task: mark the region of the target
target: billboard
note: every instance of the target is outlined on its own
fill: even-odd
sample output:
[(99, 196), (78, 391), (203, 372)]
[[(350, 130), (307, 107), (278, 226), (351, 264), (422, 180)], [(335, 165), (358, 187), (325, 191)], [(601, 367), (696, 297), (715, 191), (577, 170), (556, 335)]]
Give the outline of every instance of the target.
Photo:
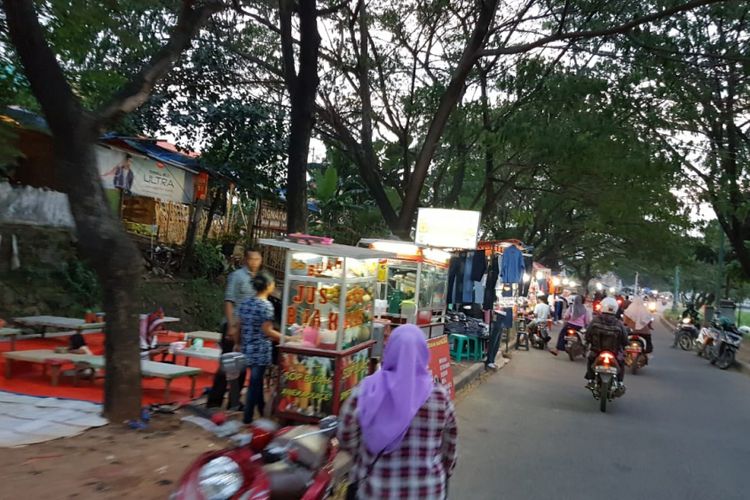
[(97, 165), (104, 189), (119, 189), (132, 194), (167, 201), (182, 203), (192, 203), (193, 188), (192, 174), (175, 166), (134, 155), (129, 157), (123, 151), (101, 147), (97, 147)]

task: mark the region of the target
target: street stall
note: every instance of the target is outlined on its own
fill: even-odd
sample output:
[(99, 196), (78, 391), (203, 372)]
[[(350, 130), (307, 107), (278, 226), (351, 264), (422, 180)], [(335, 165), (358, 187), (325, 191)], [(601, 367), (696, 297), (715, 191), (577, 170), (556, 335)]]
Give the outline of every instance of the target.
[(418, 325), (429, 339), (443, 335), (445, 331), (445, 322), (449, 253), (437, 249), (421, 247), (411, 243), (387, 240), (363, 239), (359, 243), (374, 250), (390, 253), (392, 257), (380, 260), (377, 275), (377, 283), (375, 292), (376, 304), (375, 313), (377, 317), (393, 325), (409, 323)]
[(338, 414), (341, 405), (358, 383), (367, 375), (370, 355), (369, 351), (372, 346), (374, 294), (379, 260), (390, 255), (382, 252), (303, 238), (295, 240), (260, 239), (259, 244), (286, 249), (281, 330), (284, 334), (279, 349), (279, 385), (274, 407), (276, 415), (282, 418), (306, 422), (315, 421), (327, 415)]

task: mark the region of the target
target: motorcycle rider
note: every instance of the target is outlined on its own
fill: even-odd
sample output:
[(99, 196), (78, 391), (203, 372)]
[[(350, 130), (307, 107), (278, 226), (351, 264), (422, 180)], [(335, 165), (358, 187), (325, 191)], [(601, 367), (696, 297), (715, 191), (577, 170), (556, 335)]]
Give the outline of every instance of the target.
[(587, 362), (587, 369), (585, 377), (587, 381), (587, 388), (592, 390), (595, 386), (595, 377), (593, 367), (595, 360), (602, 351), (608, 351), (614, 354), (619, 366), (617, 379), (620, 393), (624, 390), (624, 349), (627, 344), (627, 332), (625, 326), (616, 316), (619, 306), (616, 300), (608, 297), (603, 299), (601, 303), (601, 313), (592, 320), (585, 334), (587, 343), (590, 347)]
[[(547, 296), (541, 296), (537, 298), (537, 303), (534, 309), (534, 318), (529, 325), (529, 332), (539, 330), (541, 326), (545, 325), (550, 317), (551, 309), (547, 302)], [(549, 333), (545, 333), (544, 340), (545, 344), (550, 340)]]
[(695, 307), (693, 302), (688, 302), (685, 309), (682, 314), (682, 318), (690, 317), (692, 324), (698, 327), (700, 320), (700, 313)]
[(624, 312), (624, 324), (633, 330), (633, 334), (643, 337), (646, 342), (646, 354), (653, 352), (652, 336), (653, 324), (653, 318), (640, 297), (635, 297), (630, 306)]

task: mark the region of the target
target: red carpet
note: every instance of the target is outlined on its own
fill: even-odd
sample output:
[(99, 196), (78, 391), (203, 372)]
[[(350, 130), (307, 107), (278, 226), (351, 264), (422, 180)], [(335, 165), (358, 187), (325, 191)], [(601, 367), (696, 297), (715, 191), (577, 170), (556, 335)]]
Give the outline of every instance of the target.
[[(49, 376), (42, 376), (42, 365), (19, 362), (13, 362), (13, 372), (11, 380), (5, 377), (5, 359), (0, 357), (0, 390), (36, 396), (42, 396), (84, 400), (101, 403), (103, 399), (104, 378), (91, 382), (86, 380), (80, 381), (77, 387), (73, 385), (71, 377), (61, 377), (58, 387), (52, 387)], [(144, 378), (142, 382), (143, 390), (143, 404), (164, 403), (164, 379)], [(194, 359), (190, 359), (190, 366), (201, 368), (205, 373), (196, 378), (196, 396), (200, 395), (204, 388), (211, 386), (214, 374), (218, 366), (217, 362)], [(68, 345), (68, 337), (20, 340), (16, 341), (16, 350), (49, 349)], [(175, 401), (188, 401), (190, 393), (190, 379), (185, 377), (174, 380), (171, 385), (171, 399)], [(104, 353), (104, 336), (101, 332), (84, 335), (87, 344), (94, 354), (100, 355)], [(0, 352), (10, 351), (10, 342), (2, 342), (0, 346)], [(180, 362), (184, 362), (184, 358), (179, 358)]]

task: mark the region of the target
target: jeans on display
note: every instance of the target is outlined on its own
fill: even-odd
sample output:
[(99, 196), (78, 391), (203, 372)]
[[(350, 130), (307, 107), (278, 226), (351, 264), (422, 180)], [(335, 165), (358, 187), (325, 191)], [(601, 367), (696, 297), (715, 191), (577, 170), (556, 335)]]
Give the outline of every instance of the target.
[(247, 398), (244, 410), (244, 416), (243, 420), (245, 424), (252, 422), (255, 409), (257, 405), (260, 414), (263, 415), (265, 406), (264, 397), (264, 374), (267, 366), (250, 366), (250, 380), (247, 392)]
[[(208, 394), (206, 407), (221, 407), (227, 390), (227, 381), (225, 373), (220, 369), (215, 374), (212, 386)], [(229, 400), (227, 404), (227, 408), (236, 408), (240, 406), (241, 391), (245, 381), (245, 371), (243, 370), (237, 379), (229, 382)], [(227, 333), (227, 325), (225, 321), (222, 327), (221, 350), (222, 354), (234, 351), (234, 343)]]
[(487, 357), (485, 363), (487, 365), (494, 363), (499, 350), (502, 335), (502, 325), (496, 314), (491, 328), (487, 352)]

